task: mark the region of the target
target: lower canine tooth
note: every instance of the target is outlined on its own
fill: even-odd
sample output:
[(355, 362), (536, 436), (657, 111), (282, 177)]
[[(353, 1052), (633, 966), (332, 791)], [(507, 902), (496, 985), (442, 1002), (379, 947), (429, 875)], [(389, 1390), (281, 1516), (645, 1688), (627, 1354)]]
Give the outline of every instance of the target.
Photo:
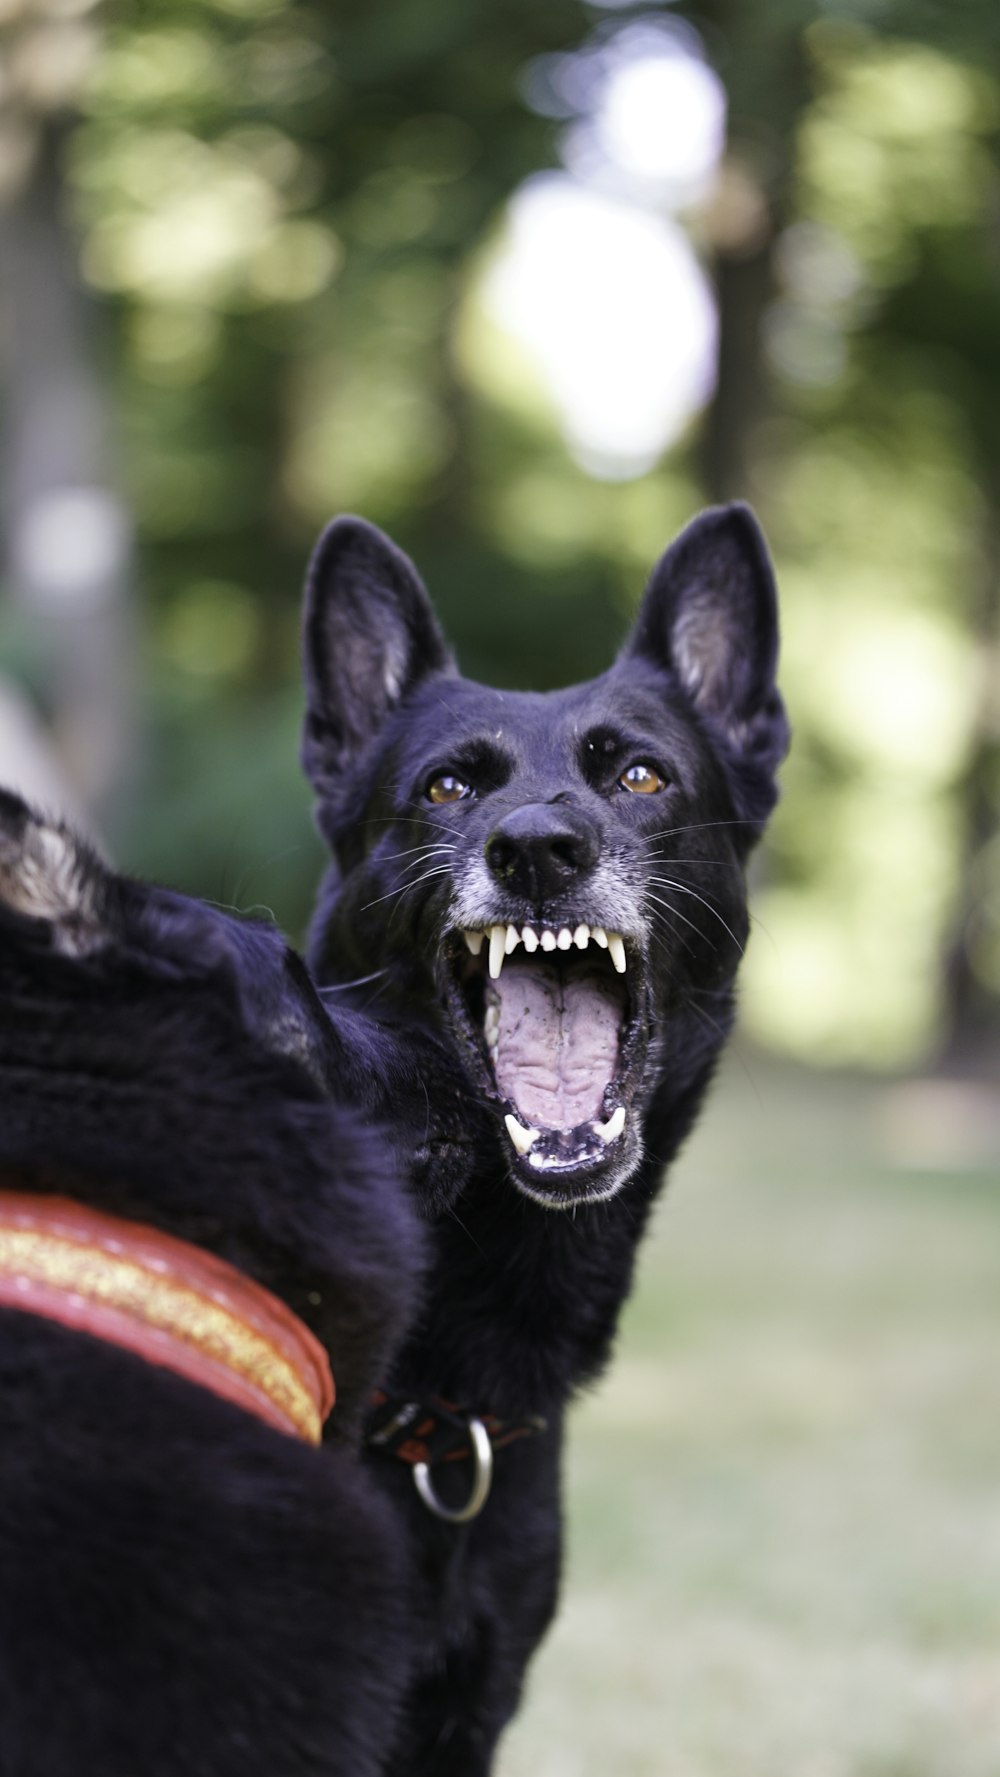
[(619, 1137), (625, 1129), (626, 1113), (624, 1105), (619, 1105), (612, 1114), (606, 1123), (595, 1122), (594, 1127), (596, 1132), (604, 1143), (610, 1143)]
[(607, 934), (608, 951), (616, 971), (620, 973), (626, 972), (626, 956), (624, 944), (620, 934)]
[(525, 1128), (513, 1114), (507, 1113), (504, 1120), (506, 1128), (511, 1141), (517, 1152), (522, 1155), (528, 1152), (541, 1132), (534, 1128)]

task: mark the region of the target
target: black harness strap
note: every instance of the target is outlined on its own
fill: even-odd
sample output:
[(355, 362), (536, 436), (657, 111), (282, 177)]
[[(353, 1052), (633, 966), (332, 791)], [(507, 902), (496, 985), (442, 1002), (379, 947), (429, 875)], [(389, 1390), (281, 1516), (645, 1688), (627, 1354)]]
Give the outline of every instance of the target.
[[(372, 1395), (372, 1408), (365, 1436), (367, 1447), (413, 1465), (420, 1463), (431, 1467), (439, 1463), (467, 1459), (473, 1454), (469, 1433), (470, 1412), (438, 1396), (429, 1396), (422, 1400), (388, 1395), (377, 1389)], [(486, 1430), (494, 1453), (522, 1438), (537, 1435), (546, 1429), (546, 1420), (538, 1415), (519, 1420), (499, 1420), (496, 1416), (482, 1413), (474, 1415)]]

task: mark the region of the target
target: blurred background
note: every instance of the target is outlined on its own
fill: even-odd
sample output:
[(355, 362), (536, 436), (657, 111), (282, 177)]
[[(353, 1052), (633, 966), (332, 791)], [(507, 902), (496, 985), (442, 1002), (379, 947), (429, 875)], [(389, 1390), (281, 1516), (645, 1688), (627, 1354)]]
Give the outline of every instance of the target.
[(606, 665), (661, 547), (705, 501), (748, 497), (766, 524), (783, 590), (784, 684), (796, 733), (781, 805), (755, 876), (756, 929), (743, 974), (743, 1037), (662, 1211), (611, 1381), (580, 1416), (574, 1448), (569, 1601), (506, 1753), (503, 1777), (758, 1777), (996, 1777), (1000, 1770), (1000, 1400), (1000, 315), (1000, 14), (993, 0), (706, 0), (701, 6), (559, 0), (149, 0), (140, 9), (76, 0), (0, 0), (0, 776), (89, 824), (123, 866), (302, 931), (321, 859), (297, 762), (299, 588), (312, 537), (335, 510), (355, 509), (388, 528), (419, 564), (469, 674), (544, 689)]

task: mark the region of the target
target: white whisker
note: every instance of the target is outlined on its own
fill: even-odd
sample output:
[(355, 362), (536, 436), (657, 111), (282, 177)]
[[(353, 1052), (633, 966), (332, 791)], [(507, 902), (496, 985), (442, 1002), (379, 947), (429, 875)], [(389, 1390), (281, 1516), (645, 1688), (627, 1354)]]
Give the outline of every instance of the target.
[(742, 872), (742, 864), (736, 859), (719, 859), (688, 857), (679, 857), (671, 856), (658, 858), (654, 861), (673, 866), (685, 864), (708, 868), (722, 868)]
[(737, 827), (754, 826), (752, 822), (746, 820), (734, 819), (696, 823), (664, 829), (644, 836), (645, 842), (661, 838), (669, 837), (682, 833), (699, 831), (722, 827)]
[(320, 998), (329, 993), (343, 992), (371, 982), (387, 974), (388, 968), (383, 968), (364, 976), (356, 978), (346, 982), (331, 984), (324, 984), (320, 990)]
[(659, 886), (672, 888), (679, 892), (687, 894), (698, 901), (717, 919), (730, 936), (742, 955), (745, 948), (716, 907), (704, 897), (689, 887), (672, 879), (657, 876), (656, 881)]
[(380, 863), (397, 860), (418, 853), (424, 856), (429, 856), (435, 853), (452, 852), (459, 850), (457, 844), (444, 841), (432, 843), (428, 841), (396, 853), (390, 854), (379, 854), (376, 860)]
[(358, 911), (364, 912), (377, 905), (399, 897), (420, 887), (425, 883), (437, 877), (450, 875), (450, 866), (440, 865), (429, 870), (412, 882), (406, 883), (363, 905)]
[[(700, 935), (698, 925), (688, 918), (668, 902), (657, 896), (650, 894), (649, 900), (655, 902), (657, 906), (667, 911), (674, 917), (681, 920), (694, 931)], [(662, 914), (658, 915), (653, 914), (654, 918), (663, 918)], [(682, 937), (681, 942), (687, 943)]]

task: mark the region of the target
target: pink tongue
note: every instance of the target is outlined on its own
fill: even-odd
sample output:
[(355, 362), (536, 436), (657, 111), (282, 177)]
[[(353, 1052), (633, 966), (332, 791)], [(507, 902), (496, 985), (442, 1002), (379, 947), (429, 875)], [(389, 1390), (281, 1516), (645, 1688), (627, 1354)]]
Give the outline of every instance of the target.
[(500, 1091), (515, 1104), (522, 1119), (532, 1125), (566, 1130), (603, 1115), (603, 1091), (616, 1072), (622, 1009), (620, 988), (600, 975), (574, 972), (566, 976), (548, 965), (507, 960), (494, 990), (499, 1000), (499, 1033), (494, 1066)]

